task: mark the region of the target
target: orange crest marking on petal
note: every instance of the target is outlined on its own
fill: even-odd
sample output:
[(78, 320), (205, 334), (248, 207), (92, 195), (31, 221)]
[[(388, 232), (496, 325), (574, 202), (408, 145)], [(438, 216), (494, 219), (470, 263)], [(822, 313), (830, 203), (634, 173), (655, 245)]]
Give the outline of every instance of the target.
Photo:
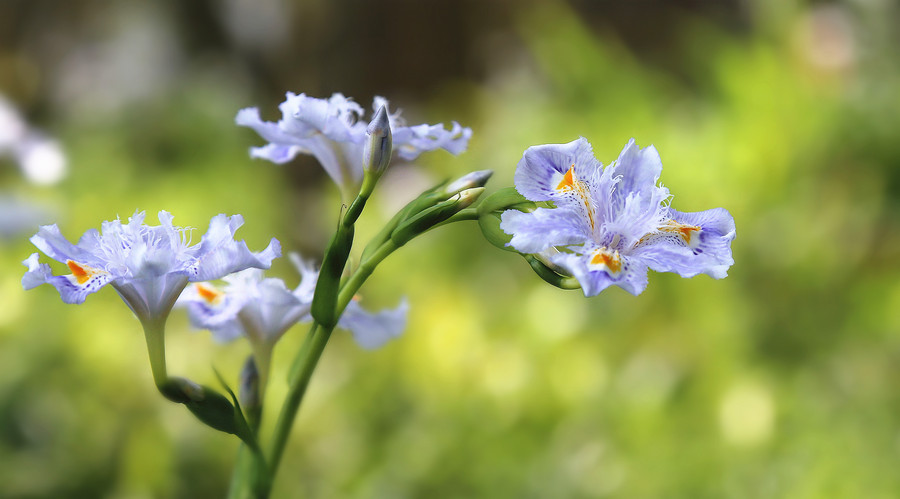
[(561, 191), (565, 191), (574, 189), (576, 181), (574, 175), (574, 164), (572, 164), (568, 171), (564, 174), (563, 178), (557, 186), (555, 190)]
[(622, 265), (621, 258), (618, 250), (614, 252), (610, 252), (605, 248), (601, 248), (595, 251), (590, 261), (590, 264), (595, 265), (601, 265), (606, 267), (611, 273), (615, 274), (621, 271)]
[(104, 273), (105, 271), (98, 269), (96, 269), (86, 265), (80, 264), (72, 260), (67, 260), (66, 263), (76, 281), (79, 285), (83, 285), (93, 277), (100, 273)]
[(659, 229), (665, 232), (677, 233), (687, 245), (691, 245), (694, 234), (698, 233), (702, 230), (701, 227), (692, 225), (682, 224), (674, 220), (668, 220), (666, 224)]
[(211, 304), (217, 304), (221, 301), (224, 294), (223, 292), (210, 285), (199, 283), (195, 284), (195, 288), (200, 296), (202, 298), (206, 301)]
[(586, 185), (575, 177), (574, 170), (575, 165), (573, 163), (565, 174), (555, 189), (560, 192), (575, 192), (581, 199), (584, 204), (589, 222), (593, 231), (595, 224), (593, 211)]

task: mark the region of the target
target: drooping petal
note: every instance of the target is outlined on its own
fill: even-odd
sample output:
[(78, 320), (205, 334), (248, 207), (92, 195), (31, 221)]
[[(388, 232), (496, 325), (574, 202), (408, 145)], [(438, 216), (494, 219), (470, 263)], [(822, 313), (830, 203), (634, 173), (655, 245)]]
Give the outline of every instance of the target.
[(261, 147), (250, 147), (250, 156), (254, 158), (264, 159), (272, 162), (276, 164), (283, 164), (288, 162), (295, 158), (298, 154), (305, 153), (309, 153), (307, 149), (296, 145), (287, 145), (271, 143)]
[(397, 308), (383, 310), (377, 313), (366, 312), (356, 300), (351, 300), (338, 322), (338, 326), (351, 332), (359, 345), (366, 349), (376, 349), (388, 341), (402, 334), (406, 327), (408, 308), (408, 302), (404, 299)]
[(503, 231), (513, 236), (508, 245), (523, 253), (537, 253), (553, 246), (562, 246), (574, 244), (580, 244), (590, 240), (591, 228), (588, 219), (579, 211), (556, 209), (539, 208), (530, 213), (525, 213), (514, 210), (507, 210), (501, 216), (501, 222), (500, 226)]
[[(41, 226), (36, 234), (30, 238), (30, 241), (40, 250), (51, 258), (59, 262), (64, 263), (68, 260), (72, 260), (96, 267), (102, 267), (102, 261), (94, 254), (81, 247), (72, 244), (63, 236), (56, 224)], [(82, 237), (87, 238), (89, 233), (96, 239), (96, 230), (92, 229)]]
[(193, 326), (202, 329), (217, 330), (224, 327), (228, 322), (236, 320), (238, 314), (247, 301), (246, 297), (236, 293), (228, 293), (208, 283), (194, 283), (186, 287), (179, 297), (176, 304), (187, 307), (190, 321)]
[(255, 253), (251, 252), (244, 241), (237, 241), (233, 239), (234, 233), (243, 223), (243, 219), (239, 214), (229, 218), (222, 214), (211, 219), (209, 229), (202, 239), (197, 254), (198, 259), (190, 275), (190, 280), (194, 282), (218, 279), (230, 273), (250, 267), (259, 268), (269, 268), (273, 259), (281, 256), (281, 249), (279, 241), (273, 237), (269, 244), (263, 251)]
[(79, 304), (84, 302), (87, 295), (96, 292), (112, 280), (112, 276), (106, 271), (79, 264), (69, 259), (69, 266), (73, 273), (69, 275), (53, 275), (49, 265), (39, 263), (39, 253), (32, 253), (23, 263), (28, 269), (22, 280), (23, 287), (27, 290), (44, 283), (50, 284), (58, 290), (63, 301), (70, 304)]
[(637, 246), (633, 253), (638, 257), (646, 261), (651, 269), (661, 272), (674, 272), (684, 277), (692, 277), (702, 273), (718, 279), (726, 277), (728, 268), (734, 263), (731, 248), (731, 242), (735, 237), (735, 226), (733, 218), (729, 212), (722, 207), (695, 213), (683, 213), (669, 208), (668, 215), (672, 218), (655, 232), (647, 235)]
[(302, 302), (311, 303), (313, 298), (318, 276), (318, 271), (312, 262), (304, 260), (298, 253), (293, 252), (288, 255), (290, 260), (301, 274), (301, 280), (298, 286), (293, 292)]
[(208, 328), (211, 332), (214, 340), (218, 343), (227, 343), (235, 340), (241, 337), (244, 333), (244, 328), (237, 319), (233, 319), (222, 324), (214, 328)]
[(309, 313), (311, 303), (303, 302), (287, 288), (281, 279), (267, 278), (259, 282), (255, 290), (256, 298), (247, 302), (241, 313), (241, 319), (246, 331), (250, 337), (268, 343), (274, 343), (292, 326)]
[(578, 280), (586, 297), (595, 296), (611, 285), (619, 286), (635, 296), (639, 295), (646, 287), (648, 282), (647, 267), (642, 261), (604, 248), (586, 244), (584, 247), (575, 249), (573, 253), (559, 253), (551, 256), (551, 261), (566, 270)]
[(258, 133), (263, 139), (274, 144), (287, 145), (294, 144), (296, 137), (282, 130), (277, 123), (262, 121), (258, 108), (252, 107), (239, 110), (235, 118), (235, 123), (240, 126), (249, 127)]

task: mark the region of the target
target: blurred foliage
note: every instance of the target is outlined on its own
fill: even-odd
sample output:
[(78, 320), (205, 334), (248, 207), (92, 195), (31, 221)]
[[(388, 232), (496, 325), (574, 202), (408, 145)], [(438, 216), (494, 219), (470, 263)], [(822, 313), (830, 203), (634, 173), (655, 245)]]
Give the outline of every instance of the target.
[[(692, 212), (724, 205), (736, 218), (735, 265), (725, 281), (651, 273), (649, 289), (636, 299), (616, 287), (590, 299), (544, 285), (522, 261), (483, 242), (474, 224), (448, 227), (408, 245), (384, 263), (362, 293), (367, 307), (392, 306), (405, 294), (413, 304), (408, 332), (374, 353), (358, 349), (348, 334), (335, 335), (317, 372), (277, 480), (275, 497), (894, 497), (900, 488), (900, 392), (896, 389), (900, 354), (900, 173), (900, 69), (896, 55), (898, 10), (889, 2), (806, 3), (770, 1), (750, 4), (747, 29), (735, 31), (697, 12), (672, 16), (662, 62), (649, 60), (624, 35), (593, 21), (603, 9), (555, 2), (522, 4), (509, 19), (509, 30), (483, 41), (485, 74), (480, 80), (442, 75), (420, 109), (399, 101), (411, 123), (458, 120), (476, 132), (463, 156), (433, 155), (389, 171), (362, 222), (358, 237), (370, 236), (401, 202), (435, 181), (485, 167), (496, 170), (490, 189), (511, 185), (516, 163), (527, 146), (587, 137), (600, 161), (610, 162), (629, 138), (658, 147), (675, 209)], [(226, 488), (238, 441), (208, 429), (155, 393), (138, 324), (111, 289), (92, 295), (83, 306), (66, 306), (48, 285), (23, 293), (20, 263), (33, 249), (23, 237), (0, 242), (0, 367), (0, 497), (219, 497)], [(261, 139), (231, 124), (237, 108), (279, 99), (280, 95), (254, 94), (244, 79), (197, 71), (164, 91), (99, 115), (72, 112), (44, 120), (68, 150), (71, 176), (55, 188), (26, 186), (4, 162), (3, 187), (54, 208), (61, 231), (72, 239), (116, 215), (167, 210), (199, 237), (215, 213), (243, 213), (247, 225), (238, 232), (256, 250), (274, 234), (290, 249), (318, 259), (339, 210), (337, 193), (310, 159), (279, 167), (247, 159), (246, 148)], [(213, 385), (212, 364), (234, 380), (249, 349), (243, 342), (215, 345), (207, 332), (192, 332), (182, 311), (175, 311), (168, 326), (170, 372)], [(298, 325), (277, 350), (270, 402), (283, 396), (286, 371), (305, 331)], [(282, 260), (271, 271), (293, 286), (300, 277)], [(271, 428), (276, 407), (270, 404), (265, 424)]]

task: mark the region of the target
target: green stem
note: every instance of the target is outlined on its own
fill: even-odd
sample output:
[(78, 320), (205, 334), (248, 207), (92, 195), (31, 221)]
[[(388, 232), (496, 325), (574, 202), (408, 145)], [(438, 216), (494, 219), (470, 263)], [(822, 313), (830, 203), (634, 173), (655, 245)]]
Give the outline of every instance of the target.
[(298, 367), (291, 377), (288, 392), (274, 430), (268, 462), (271, 470), (270, 480), (274, 480), (282, 456), (295, 418), (308, 386), (312, 375), (333, 330), (321, 327), (314, 323), (309, 334), (309, 344), (301, 350), (298, 362)]
[(166, 366), (165, 343), (165, 318), (157, 320), (150, 320), (142, 321), (149, 357), (153, 378), (157, 388), (162, 389), (168, 379)]
[(427, 230), (431, 230), (438, 227), (456, 222), (470, 220), (477, 220), (479, 217), (477, 208), (470, 208), (472, 207), (461, 210), (446, 220), (435, 225)]
[(272, 353), (274, 344), (263, 340), (257, 340), (255, 341), (250, 341), (254, 362), (256, 366), (258, 377), (257, 390), (258, 388), (258, 402), (261, 407), (264, 406), (265, 395), (269, 376)]
[[(324, 327), (314, 321), (291, 369), (289, 377), (289, 390), (277, 420), (272, 439), (272, 447), (268, 455), (269, 474), (265, 489), (260, 491), (261, 497), (267, 497), (280, 464), (292, 427), (314, 371), (333, 331), (333, 327)], [(363, 259), (358, 268), (349, 279), (341, 283), (336, 305), (335, 316), (339, 318), (353, 297), (379, 264), (398, 247), (389, 237), (377, 249)], [(473, 209), (464, 209), (447, 222), (477, 219), (477, 212)], [(354, 220), (358, 214), (355, 207), (351, 207), (345, 220)]]
[(253, 449), (242, 443), (239, 447), (233, 475), (228, 494), (228, 499), (265, 499), (269, 494), (272, 478), (269, 473), (259, 449)]
[[(277, 422), (272, 439), (273, 444), (267, 460), (271, 474), (269, 478), (273, 481), (285, 449), (292, 426), (314, 371), (333, 330), (313, 323), (306, 340), (302, 346), (291, 372), (289, 383), (289, 390)], [(337, 316), (339, 317), (349, 302), (380, 262), (397, 248), (389, 239), (368, 259), (362, 263), (350, 279), (342, 286), (337, 303)]]

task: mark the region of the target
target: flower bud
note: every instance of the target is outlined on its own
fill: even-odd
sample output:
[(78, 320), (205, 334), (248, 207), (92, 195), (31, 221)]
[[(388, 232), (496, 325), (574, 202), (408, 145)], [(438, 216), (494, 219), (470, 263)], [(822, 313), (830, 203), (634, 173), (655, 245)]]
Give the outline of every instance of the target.
[(458, 193), (459, 197), (457, 201), (457, 212), (468, 207), (475, 202), (484, 191), (484, 187), (474, 187), (463, 190)]
[(399, 247), (418, 235), (438, 224), (448, 219), (455, 214), (471, 205), (484, 191), (483, 186), (462, 190), (454, 196), (433, 206), (402, 222), (392, 233), (390, 239)]
[(209, 387), (203, 386), (185, 378), (172, 377), (168, 379), (166, 383), (160, 386), (160, 391), (171, 401), (183, 404), (202, 422), (210, 427), (223, 432), (234, 434), (238, 434), (241, 429), (237, 419), (234, 406), (227, 398)]
[(386, 108), (382, 105), (375, 114), (367, 128), (367, 140), (364, 147), (363, 164), (365, 174), (363, 190), (370, 192), (376, 182), (387, 168), (390, 162), (392, 153), (392, 136), (390, 124)]
[(513, 187), (505, 187), (493, 193), (482, 201), (478, 207), (478, 212), (479, 216), (484, 216), (491, 213), (504, 211), (508, 209), (518, 209), (522, 211), (532, 211), (536, 208), (534, 203), (528, 200), (523, 196)]
[(449, 196), (452, 196), (466, 189), (477, 187), (483, 187), (492, 175), (494, 171), (490, 170), (482, 170), (469, 173), (452, 182), (444, 188), (444, 192)]
[(238, 395), (240, 404), (251, 420), (258, 421), (261, 413), (261, 402), (259, 382), (259, 373), (253, 356), (249, 355), (241, 371), (239, 379), (239, 391)]

